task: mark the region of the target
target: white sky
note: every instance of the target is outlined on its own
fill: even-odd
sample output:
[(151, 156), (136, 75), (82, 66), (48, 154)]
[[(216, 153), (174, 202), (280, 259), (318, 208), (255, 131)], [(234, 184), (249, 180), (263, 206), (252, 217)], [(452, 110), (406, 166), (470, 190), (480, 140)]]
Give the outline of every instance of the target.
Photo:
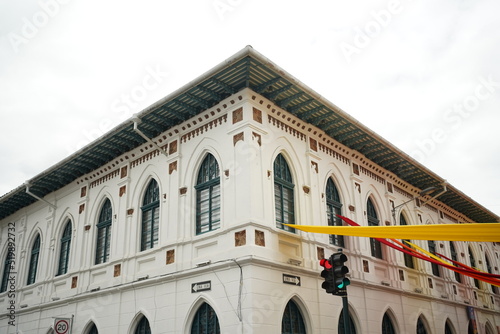
[(129, 117), (210, 69), (249, 44), (262, 54), (402, 150), (413, 156), (431, 170), (496, 214), (500, 214), (500, 132), (498, 128), (500, 124), (500, 2), (493, 0), (466, 0), (322, 1), (204, 0), (191, 1), (147, 0), (143, 1), (3, 0), (0, 5), (0, 195), (7, 193), (61, 160)]

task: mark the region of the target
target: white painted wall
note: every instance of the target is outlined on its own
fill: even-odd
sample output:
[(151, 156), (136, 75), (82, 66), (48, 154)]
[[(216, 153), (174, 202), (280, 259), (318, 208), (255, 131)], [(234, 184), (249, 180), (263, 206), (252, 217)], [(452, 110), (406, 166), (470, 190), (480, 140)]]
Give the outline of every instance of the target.
[[(322, 290), (317, 250), (323, 247), (326, 257), (336, 250), (326, 235), (285, 232), (275, 227), (273, 161), (280, 152), (287, 158), (294, 180), (296, 223), (301, 224), (326, 225), (326, 203), (323, 195), (328, 177), (333, 178), (341, 196), (344, 215), (366, 226), (366, 201), (370, 197), (376, 206), (381, 224), (393, 224), (390, 200), (399, 205), (409, 198), (394, 190), (388, 191), (387, 182), (396, 185), (412, 195), (421, 191), (398, 179), (356, 152), (337, 143), (316, 128), (280, 109), (258, 94), (245, 89), (190, 120), (164, 133), (161, 145), (177, 141), (177, 152), (167, 156), (155, 154), (136, 166), (132, 162), (154, 150), (147, 143), (44, 198), (58, 207), (54, 210), (40, 201), (0, 221), (0, 259), (5, 260), (8, 223), (16, 223), (16, 319), (20, 334), (47, 333), (55, 317), (74, 316), (73, 333), (85, 333), (92, 320), (102, 333), (132, 333), (142, 313), (148, 318), (153, 333), (189, 333), (193, 315), (204, 300), (216, 310), (223, 333), (276, 333), (280, 331), (283, 311), (288, 301), (292, 298), (302, 310), (308, 333), (335, 333), (343, 301), (339, 297), (328, 295)], [(446, 319), (452, 323), (457, 333), (465, 333), (468, 324), (465, 309), (468, 304), (475, 307), (482, 334), (487, 322), (494, 328), (500, 325), (500, 296), (492, 294), (487, 286), (476, 290), (471, 279), (464, 277), (463, 284), (456, 283), (452, 272), (443, 269), (441, 278), (432, 276), (430, 264), (416, 261), (416, 269), (406, 269), (402, 254), (384, 248), (384, 260), (371, 258), (369, 238), (347, 237), (345, 252), (348, 256), (352, 285), (348, 287), (350, 307), (359, 333), (379, 333), (383, 315), (388, 311), (399, 333), (413, 333), (419, 315), (424, 315), (431, 333), (443, 333)], [(221, 229), (195, 236), (195, 184), (199, 166), (207, 151), (216, 157), (221, 171), (222, 203)], [(145, 188), (152, 177), (158, 181), (160, 189), (160, 235), (157, 247), (140, 253), (140, 208)], [(97, 218), (104, 199), (109, 197), (113, 208), (110, 261), (94, 266)], [(68, 274), (56, 276), (62, 230), (68, 218), (74, 223)], [(409, 224), (450, 222), (446, 217), (440, 218), (438, 212), (409, 203), (403, 207)], [(36, 233), (40, 233), (42, 243), (36, 283), (26, 287), (29, 256)], [(488, 254), (497, 274), (499, 247), (491, 243), (471, 243), (480, 268), (486, 271), (484, 256)], [(6, 310), (10, 300), (6, 292), (0, 295), (0, 333), (15, 333), (15, 327), (9, 326)], [(127, 177), (115, 176), (91, 188), (91, 183), (111, 172), (127, 166)], [(213, 284), (210, 291), (191, 293), (191, 284), (209, 280)], [(468, 263), (468, 243), (456, 242), (460, 261)], [(283, 273), (300, 277), (301, 286), (282, 283)], [(246, 231), (246, 245), (235, 247), (235, 232)], [(311, 139), (335, 152), (331, 154), (311, 148)], [(470, 222), (466, 217), (447, 207), (447, 213), (461, 222)], [(233, 124), (233, 111), (243, 107), (243, 119)], [(256, 245), (255, 231), (264, 232), (265, 246)], [(437, 242), (439, 251), (449, 256), (449, 242)], [(184, 141), (183, 136), (209, 123), (209, 127)], [(175, 250), (175, 263), (166, 264), (166, 252)], [(262, 124), (253, 118), (253, 108), (262, 111)], [(233, 137), (241, 132), (245, 139), (234, 144)], [(114, 277), (114, 265), (121, 265), (121, 275)], [(210, 266), (197, 268), (195, 264), (209, 260)], [(288, 264), (289, 258), (301, 261), (299, 266)], [(177, 161), (177, 169), (169, 173), (169, 165)], [(420, 247), (427, 248), (427, 241), (415, 241)], [(70, 288), (73, 277), (77, 277), (77, 288)], [(353, 163), (361, 168), (358, 176), (353, 171)], [(119, 191), (124, 185), (127, 191), (121, 197)], [(81, 190), (85, 185), (88, 193), (82, 197)], [(367, 272), (362, 261), (368, 262)], [(240, 296), (240, 278), (243, 284)]]

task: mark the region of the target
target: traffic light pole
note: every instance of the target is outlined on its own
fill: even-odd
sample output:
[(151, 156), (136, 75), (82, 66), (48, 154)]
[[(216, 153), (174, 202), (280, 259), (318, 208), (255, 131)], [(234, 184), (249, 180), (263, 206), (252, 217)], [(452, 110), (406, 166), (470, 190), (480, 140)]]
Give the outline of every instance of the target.
[(343, 316), (344, 330), (344, 334), (351, 334), (350, 329), (350, 323), (348, 305), (348, 299), (347, 294), (344, 296), (342, 296), (343, 306)]

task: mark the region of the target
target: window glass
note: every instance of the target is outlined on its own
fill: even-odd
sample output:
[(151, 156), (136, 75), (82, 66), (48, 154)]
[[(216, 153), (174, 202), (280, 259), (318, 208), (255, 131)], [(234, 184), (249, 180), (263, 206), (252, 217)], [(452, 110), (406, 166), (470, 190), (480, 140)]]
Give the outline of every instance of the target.
[[(449, 242), (451, 257), (452, 260), (458, 262), (458, 258), (456, 250), (453, 242)], [(460, 283), (462, 282), (461, 276), (460, 273), (456, 272), (454, 272), (454, 276), (456, 281)]]
[(142, 213), (141, 232), (141, 251), (153, 248), (157, 245), (159, 234), (159, 189), (158, 184), (154, 178), (149, 183), (144, 196), (141, 209)]
[(427, 331), (421, 316), (418, 319), (417, 323), (416, 334), (427, 334)]
[[(428, 240), (428, 248), (430, 253), (435, 255), (436, 253), (436, 246), (435, 241), (431, 240)], [(434, 263), (431, 263), (432, 272), (435, 276), (439, 277), (441, 276), (440, 273), (439, 265)]]
[(383, 318), (382, 325), (382, 334), (396, 334), (393, 324), (390, 318), (387, 313), (385, 313)]
[[(371, 199), (368, 199), (367, 204), (367, 209), (368, 225), (371, 226), (377, 226), (379, 225), (379, 221), (377, 213), (375, 209), (375, 207)], [(371, 254), (374, 257), (382, 259), (383, 258), (382, 253), (382, 248), (381, 243), (373, 238), (370, 238), (370, 242)]]
[(151, 334), (151, 331), (148, 319), (147, 318), (143, 316), (137, 326), (135, 332), (135, 334)]
[[(404, 255), (404, 259), (405, 265), (406, 267), (414, 269), (414, 257), (409, 254), (403, 253)], [(400, 217), (400, 225), (402, 226), (406, 226), (407, 224), (407, 222), (403, 214), (401, 212)], [(411, 242), (410, 240), (403, 240), (403, 243), (405, 242), (404, 241), (408, 241)], [(405, 245), (409, 246), (410, 245), (406, 244)]]
[(295, 229), (282, 224), (295, 224), (294, 211), (294, 185), (288, 164), (282, 154), (279, 154), (274, 161), (274, 179), (275, 211), (276, 227), (291, 232), (295, 232)]
[[(471, 247), (470, 249), (470, 245), (468, 249), (469, 253), (470, 266), (476, 269), (477, 269), (476, 265), (476, 261), (473, 253)], [(475, 287), (479, 289), (481, 288), (479, 280), (474, 278), (474, 283)]]
[[(333, 181), (329, 178), (327, 182), (325, 193), (326, 197), (327, 211), (327, 218), (329, 226), (342, 226), (342, 219), (336, 216), (342, 214), (341, 209), (342, 205), (340, 201), (340, 197), (337, 189)], [(345, 247), (344, 240), (344, 236), (340, 235), (329, 235), (330, 243), (331, 244), (341, 247)]]
[(305, 334), (306, 331), (303, 318), (299, 308), (296, 303), (291, 299), (287, 304), (284, 311), (282, 319), (282, 329), (281, 334)]
[[(345, 329), (344, 323), (343, 310), (342, 310), (339, 316), (338, 329), (338, 333), (344, 333), (344, 327)], [(355, 324), (352, 317), (350, 313), (349, 314), (349, 323), (350, 333), (352, 334), (357, 334)]]
[(110, 250), (111, 229), (112, 219), (112, 209), (110, 200), (106, 199), (101, 209), (98, 222), (96, 226), (97, 228), (96, 255), (95, 260), (95, 264), (105, 263), (109, 260)]
[(220, 170), (217, 162), (215, 158), (212, 154), (207, 154), (200, 167), (198, 174), (197, 183), (195, 187), (196, 191), (196, 235), (215, 230), (220, 228), (221, 206)]
[(217, 315), (211, 306), (204, 302), (197, 311), (195, 315), (191, 329), (191, 334), (220, 334), (220, 328), (218, 319)]
[(30, 258), (29, 267), (28, 273), (27, 284), (28, 285), (35, 283), (36, 279), (37, 270), (39, 257), (40, 249), (40, 237), (39, 233), (35, 239), (35, 240), (31, 250), (31, 254)]
[(2, 274), (2, 279), (0, 289), (0, 293), (3, 292), (7, 291), (9, 283), (9, 277), (11, 266), (12, 261), (14, 260), (12, 251), (11, 253), (9, 250), (5, 258)]
[(57, 275), (61, 275), (66, 273), (68, 269), (69, 258), (70, 250), (72, 226), (71, 221), (67, 221), (66, 225), (61, 238), (60, 243), (59, 261), (58, 266)]

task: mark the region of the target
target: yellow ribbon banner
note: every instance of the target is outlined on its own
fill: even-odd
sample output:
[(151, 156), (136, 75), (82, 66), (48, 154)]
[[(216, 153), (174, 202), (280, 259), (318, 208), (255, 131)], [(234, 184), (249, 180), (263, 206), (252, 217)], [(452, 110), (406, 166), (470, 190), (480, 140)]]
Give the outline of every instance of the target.
[(302, 225), (284, 224), (284, 225), (307, 232), (362, 237), (425, 240), (456, 241), (500, 242), (500, 223), (473, 223), (469, 224), (449, 224), (427, 225), (382, 226), (320, 226)]

